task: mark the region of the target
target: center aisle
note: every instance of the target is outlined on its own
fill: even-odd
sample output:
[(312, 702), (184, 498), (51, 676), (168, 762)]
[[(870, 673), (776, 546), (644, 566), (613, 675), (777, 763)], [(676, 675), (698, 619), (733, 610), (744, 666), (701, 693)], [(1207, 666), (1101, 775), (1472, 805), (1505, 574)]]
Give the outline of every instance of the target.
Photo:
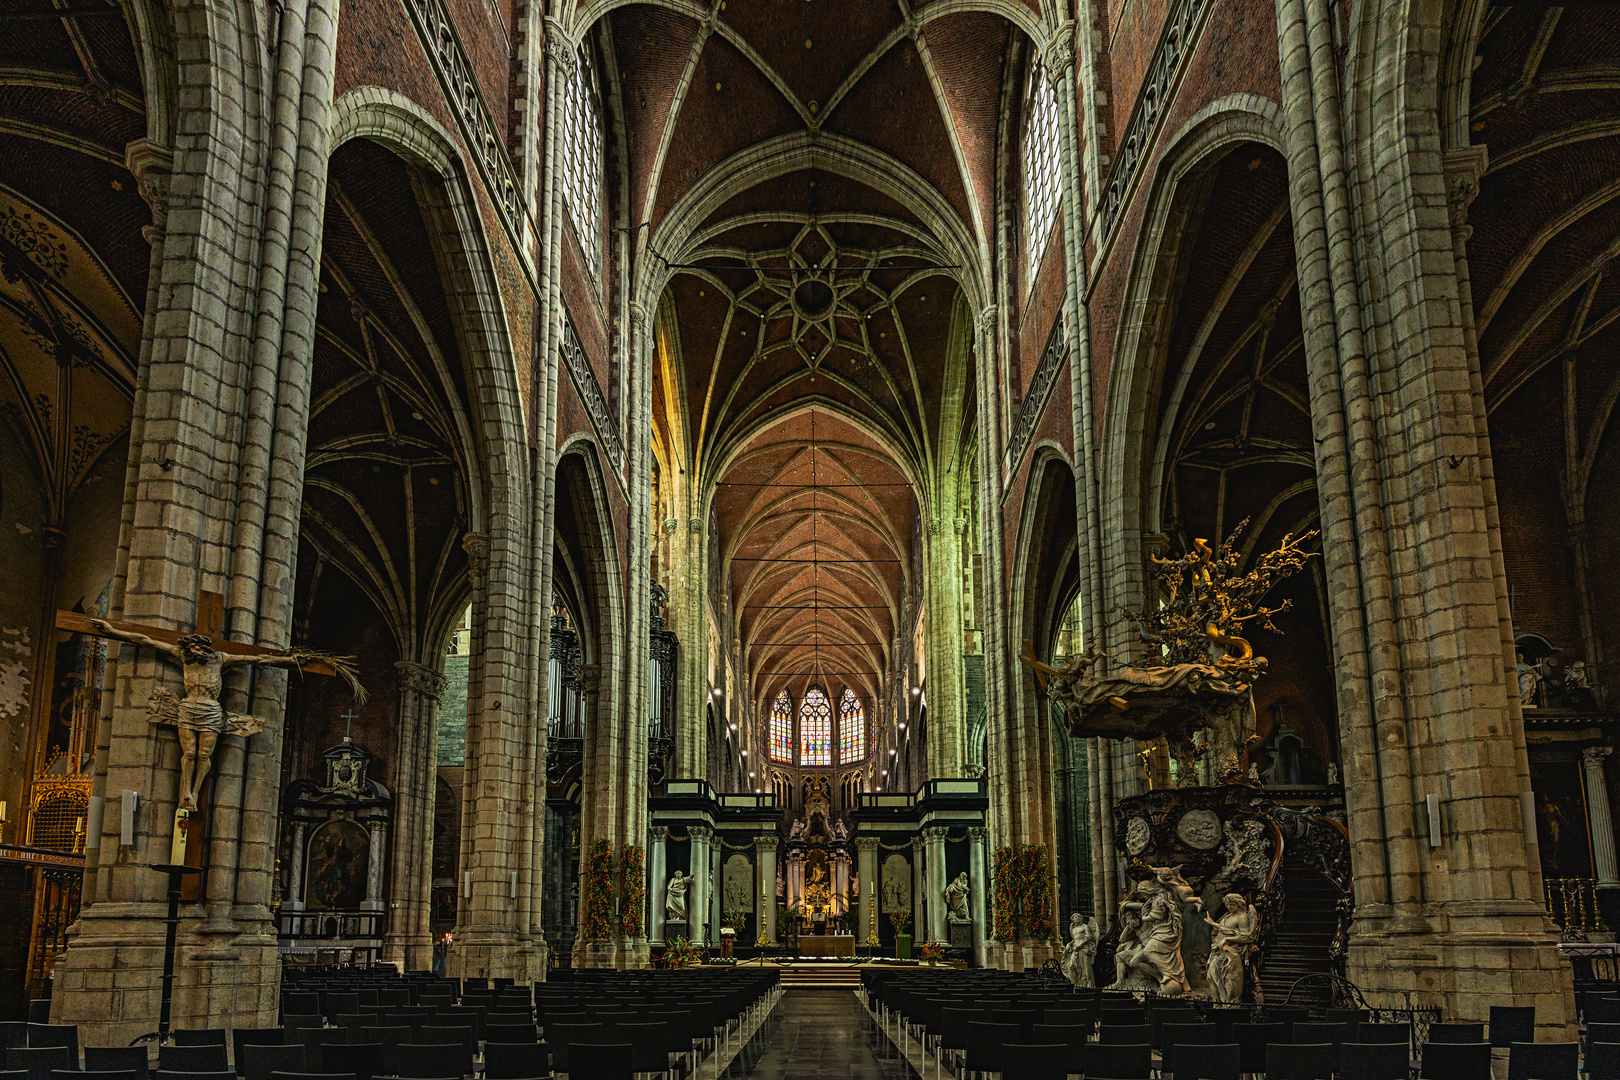
[(856, 996), (848, 988), (835, 989), (788, 989), (775, 1009), (775, 1021), (743, 1051), (724, 1074), (732, 1080), (904, 1080), (911, 1072), (900, 1060), (881, 1061), (873, 1052), (862, 1024), (867, 1020)]

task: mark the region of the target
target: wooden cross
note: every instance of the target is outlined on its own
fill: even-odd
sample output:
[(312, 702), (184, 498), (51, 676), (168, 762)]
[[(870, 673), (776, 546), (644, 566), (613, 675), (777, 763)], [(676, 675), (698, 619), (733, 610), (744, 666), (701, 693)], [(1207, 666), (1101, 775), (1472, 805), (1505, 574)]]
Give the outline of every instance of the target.
[[(208, 637), (214, 650), (225, 655), (255, 657), (277, 657), (287, 655), (284, 651), (228, 641), (224, 636), (224, 595), (216, 592), (200, 591), (198, 597), (195, 629), (190, 632)], [(68, 610), (57, 610), (55, 624), (57, 629), (97, 637), (106, 636), (92, 624), (93, 616)], [(171, 644), (177, 644), (186, 632), (109, 619), (102, 620), (117, 629), (141, 634)], [(334, 676), (338, 673), (330, 665), (315, 659), (300, 665), (303, 671), (315, 674)]]
[(342, 714), (340, 718), (346, 719), (346, 727), (344, 739), (347, 742), (351, 741), (352, 720), (359, 718), (352, 707), (347, 714)]

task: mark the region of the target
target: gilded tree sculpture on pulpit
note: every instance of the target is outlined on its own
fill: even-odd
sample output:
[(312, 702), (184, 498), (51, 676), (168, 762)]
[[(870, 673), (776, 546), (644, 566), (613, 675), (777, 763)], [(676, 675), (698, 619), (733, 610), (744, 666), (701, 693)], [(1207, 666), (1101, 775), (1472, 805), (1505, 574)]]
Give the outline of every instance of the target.
[[(1225, 783), (1242, 780), (1239, 758), (1256, 728), (1252, 686), (1267, 664), (1243, 635), (1249, 622), (1279, 633), (1271, 618), (1289, 609), (1290, 600), (1269, 608), (1260, 603), (1277, 583), (1300, 569), (1311, 554), (1300, 548), (1316, 534), (1286, 535), (1277, 549), (1255, 557), (1247, 575), (1238, 571), (1243, 558), (1234, 547), (1246, 521), (1214, 551), (1204, 539), (1194, 539), (1191, 552), (1172, 560), (1153, 555), (1152, 578), (1159, 584), (1158, 595), (1139, 612), (1124, 611), (1141, 629), (1141, 638), (1150, 648), (1139, 662), (1101, 675), (1092, 674), (1103, 656), (1093, 649), (1056, 668), (1037, 659), (1028, 640), (1022, 658), (1051, 698), (1064, 704), (1066, 722), (1072, 736), (1143, 740), (1166, 739), (1183, 787), (1195, 783), (1197, 759), (1207, 751), (1215, 752), (1215, 775)], [(1209, 728), (1211, 745), (1199, 744), (1199, 734)]]

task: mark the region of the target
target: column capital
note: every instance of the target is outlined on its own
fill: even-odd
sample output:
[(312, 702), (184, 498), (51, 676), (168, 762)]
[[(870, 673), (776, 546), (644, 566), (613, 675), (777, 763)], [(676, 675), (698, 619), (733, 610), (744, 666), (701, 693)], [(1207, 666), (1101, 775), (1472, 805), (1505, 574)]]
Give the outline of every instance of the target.
[(582, 664), (577, 665), (576, 670), (580, 680), (583, 693), (590, 695), (594, 695), (598, 692), (601, 672), (600, 664)]
[(689, 839), (706, 843), (713, 840), (715, 835), (714, 830), (706, 826), (690, 826), (687, 830)]
[(667, 839), (669, 832), (668, 826), (662, 825), (653, 825), (649, 827), (649, 835), (654, 842), (662, 842)]
[(126, 143), (126, 166), (135, 178), (139, 194), (149, 205), (153, 218), (153, 224), (142, 229), (143, 238), (150, 244), (155, 244), (164, 234), (168, 210), (169, 185), (173, 166), (172, 151), (145, 138), (139, 138)]
[(1478, 193), (1480, 180), (1487, 168), (1488, 152), (1484, 145), (1470, 145), (1444, 152), (1443, 161), (1450, 223), (1454, 229), (1465, 231), (1469, 206)]
[(488, 536), (480, 533), (470, 532), (463, 536), (462, 545), (468, 558), (470, 572), (480, 578), (486, 572), (490, 548), (490, 541)]
[(448, 683), (447, 677), (427, 666), (413, 661), (396, 661), (395, 665), (397, 676), (401, 689), (429, 699), (436, 703), (440, 701)]
[(771, 834), (764, 834), (754, 837), (754, 843), (757, 851), (763, 852), (776, 850), (779, 847), (780, 841), (778, 836)]
[(1602, 768), (1604, 759), (1612, 754), (1612, 748), (1605, 746), (1592, 746), (1584, 748), (1581, 752), (1583, 765), (1589, 768)]
[(879, 841), (877, 837), (863, 836), (856, 837), (855, 843), (858, 850), (863, 853), (871, 852), (875, 853), (879, 847)]
[(967, 834), (970, 841), (977, 843), (982, 843), (988, 838), (988, 828), (981, 826), (972, 826), (967, 829)]
[(912, 836), (910, 843), (915, 853), (921, 850), (925, 843), (925, 842), (922, 836)]
[(923, 837), (927, 843), (943, 843), (947, 839), (949, 831), (948, 828), (939, 826), (931, 826), (926, 828), (922, 832)]
[(1052, 81), (1057, 82), (1066, 70), (1073, 66), (1075, 54), (1074, 35), (1074, 23), (1070, 19), (1057, 27), (1043, 45), (1041, 52), (1041, 61)]
[(560, 25), (554, 18), (547, 16), (546, 21), (546, 33), (544, 47), (546, 57), (561, 75), (571, 75), (577, 62), (577, 52), (575, 47), (561, 31)]

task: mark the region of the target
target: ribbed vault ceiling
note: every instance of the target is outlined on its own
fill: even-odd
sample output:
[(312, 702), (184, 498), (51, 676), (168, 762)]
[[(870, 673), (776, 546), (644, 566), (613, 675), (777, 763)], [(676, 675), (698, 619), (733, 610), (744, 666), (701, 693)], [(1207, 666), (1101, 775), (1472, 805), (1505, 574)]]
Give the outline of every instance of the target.
[[(863, 0), (729, 0), (711, 6), (673, 2), (612, 9), (597, 37), (626, 118), (628, 204), (654, 270), (667, 280), (662, 302), (674, 325), (670, 423), (687, 466), (714, 495), (724, 574), (757, 703), (786, 685), (851, 685), (875, 696), (888, 674), (910, 582), (913, 537), (937, 479), (953, 470), (972, 427), (970, 298), (989, 274), (1003, 67), (1011, 50), (1038, 30), (1039, 8), (1019, 0), (911, 5)], [(607, 5), (591, 5), (577, 15), (582, 25)]]

